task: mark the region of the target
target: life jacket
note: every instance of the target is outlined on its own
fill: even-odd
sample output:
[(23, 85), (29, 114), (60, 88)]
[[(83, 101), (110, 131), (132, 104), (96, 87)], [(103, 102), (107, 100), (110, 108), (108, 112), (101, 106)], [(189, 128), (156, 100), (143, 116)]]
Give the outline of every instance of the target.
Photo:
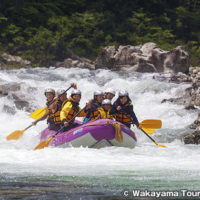
[(109, 114), (109, 111), (111, 110), (105, 111), (104, 108), (99, 108), (97, 109), (100, 115), (100, 118), (103, 119), (113, 119), (112, 115)]
[(89, 117), (87, 114), (87, 118), (91, 118), (89, 119), (92, 120), (96, 119), (99, 114), (98, 109), (101, 105), (97, 104), (93, 102), (92, 103), (92, 107), (93, 107), (89, 112)]
[(48, 115), (48, 119), (49, 123), (57, 124), (61, 124), (62, 123), (60, 119), (60, 115), (61, 107), (57, 102), (57, 108), (55, 112), (50, 111)]
[(53, 121), (53, 118), (51, 109), (47, 108), (46, 113), (47, 111), (47, 123), (53, 123), (54, 119)]
[(68, 99), (66, 99), (63, 103), (62, 101), (61, 110), (64, 106), (68, 101)]
[[(79, 111), (80, 107), (79, 109), (79, 103), (75, 103), (73, 99), (70, 97), (69, 97), (68, 101), (65, 105), (62, 110), (63, 112), (63, 109), (67, 109), (66, 110), (70, 108), (70, 109), (66, 115), (65, 114), (64, 120), (65, 118), (67, 122), (71, 120)], [(63, 120), (63, 116), (61, 114), (61, 120)], [(73, 122), (75, 119), (72, 121)]]
[(131, 116), (130, 114), (126, 113), (123, 112), (123, 108), (127, 109), (125, 108), (132, 105), (133, 104), (128, 103), (122, 107), (122, 110), (115, 114), (115, 118), (117, 122), (118, 121), (126, 125), (127, 123), (128, 125), (132, 123)]

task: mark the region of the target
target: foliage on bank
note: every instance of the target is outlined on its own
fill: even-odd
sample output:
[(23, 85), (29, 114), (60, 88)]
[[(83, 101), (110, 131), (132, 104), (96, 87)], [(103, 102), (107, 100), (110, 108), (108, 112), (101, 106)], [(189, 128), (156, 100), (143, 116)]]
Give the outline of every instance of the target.
[(27, 1), (23, 0), (2, 0), (0, 7), (0, 52), (7, 52), (14, 55), (18, 55), (41, 65), (56, 60), (61, 60), (67, 57), (68, 49), (72, 49), (77, 55), (94, 59), (102, 47), (109, 45), (139, 45), (148, 42), (155, 42), (163, 49), (168, 50), (182, 44), (190, 53), (192, 65), (200, 64), (200, 1), (196, 0), (181, 0), (177, 1), (171, 0), (128, 0), (124, 1), (120, 0), (61, 0), (31, 0)]

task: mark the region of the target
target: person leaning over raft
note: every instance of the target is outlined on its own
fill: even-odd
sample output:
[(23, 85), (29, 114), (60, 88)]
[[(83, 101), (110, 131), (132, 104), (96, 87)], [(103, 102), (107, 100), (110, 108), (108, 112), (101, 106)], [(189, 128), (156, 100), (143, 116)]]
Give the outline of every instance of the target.
[(114, 115), (115, 113), (115, 119), (130, 128), (131, 126), (131, 124), (135, 124), (138, 128), (141, 128), (139, 124), (138, 120), (133, 110), (133, 106), (131, 101), (129, 97), (129, 95), (127, 91), (123, 91), (125, 92), (119, 92), (119, 96), (118, 98), (114, 103), (109, 113), (110, 115)]
[[(79, 106), (79, 104), (81, 97), (81, 91), (79, 90), (73, 90), (71, 94), (71, 97), (68, 98), (68, 102), (65, 104), (60, 113), (60, 116), (61, 120), (65, 127), (66, 128), (62, 130), (64, 131), (67, 131), (80, 125), (74, 122), (75, 118), (72, 122), (68, 123), (81, 109)], [(82, 117), (86, 116), (86, 112), (87, 106), (86, 107), (77, 117)]]

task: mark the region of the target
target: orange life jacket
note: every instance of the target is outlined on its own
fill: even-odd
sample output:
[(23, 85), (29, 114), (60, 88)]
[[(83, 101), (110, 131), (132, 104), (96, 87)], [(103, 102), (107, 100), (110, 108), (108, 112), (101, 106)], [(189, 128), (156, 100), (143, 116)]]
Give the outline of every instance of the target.
[[(130, 114), (123, 113), (123, 111), (120, 112), (115, 114), (115, 118), (117, 122), (118, 121), (124, 124), (131, 124), (132, 123), (131, 116)], [(133, 105), (129, 103), (124, 106), (128, 106)]]

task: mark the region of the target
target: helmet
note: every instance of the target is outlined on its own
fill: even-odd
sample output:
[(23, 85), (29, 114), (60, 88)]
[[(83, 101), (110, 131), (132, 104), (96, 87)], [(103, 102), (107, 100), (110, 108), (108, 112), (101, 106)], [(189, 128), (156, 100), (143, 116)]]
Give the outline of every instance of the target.
[(120, 91), (119, 93), (119, 97), (128, 96), (129, 96), (129, 93), (126, 91)]
[(105, 91), (105, 93), (110, 93), (114, 95), (115, 95), (115, 91), (111, 88), (107, 88)]
[(53, 93), (51, 94), (55, 95), (55, 90), (51, 88), (47, 88), (47, 90), (46, 88), (44, 93), (46, 96), (46, 93)]
[(71, 92), (71, 96), (76, 95), (81, 95), (81, 91), (79, 90), (74, 90)]
[(98, 90), (94, 92), (94, 96), (103, 95), (105, 94), (101, 91)]
[(59, 89), (58, 91), (57, 89), (56, 96), (62, 95), (60, 94), (65, 93), (66, 93), (64, 89)]
[(111, 101), (108, 99), (104, 99), (102, 103), (102, 105), (109, 104), (111, 105)]

